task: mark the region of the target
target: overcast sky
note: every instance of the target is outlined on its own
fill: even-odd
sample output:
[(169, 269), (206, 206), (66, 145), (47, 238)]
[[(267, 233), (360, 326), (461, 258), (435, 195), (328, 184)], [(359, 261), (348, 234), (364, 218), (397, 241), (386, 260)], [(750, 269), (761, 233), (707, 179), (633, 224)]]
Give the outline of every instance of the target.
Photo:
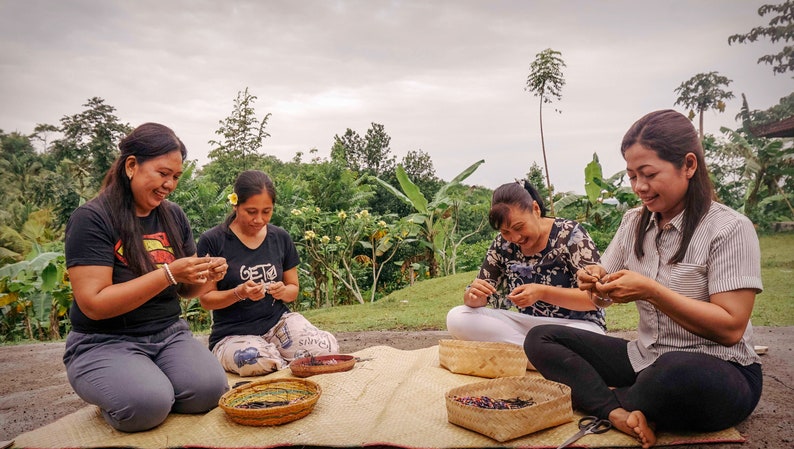
[(608, 176), (624, 168), (618, 147), (623, 134), (636, 119), (653, 110), (675, 107), (675, 88), (696, 74), (714, 71), (733, 80), (729, 87), (735, 95), (724, 114), (708, 111), (705, 117), (706, 132), (719, 133), (719, 126), (739, 127), (735, 119), (745, 93), (751, 109), (767, 109), (794, 90), (792, 76), (774, 75), (770, 66), (756, 63), (759, 57), (783, 47), (766, 41), (728, 45), (728, 37), (768, 23), (771, 16), (758, 16), (758, 6), (775, 1), (738, 0), (490, 1), (238, 1), (0, 0), (0, 130), (29, 134), (38, 123), (58, 124), (63, 116), (79, 113), (89, 98), (100, 97), (115, 108), (118, 118), (134, 126), (151, 120), (171, 126), (188, 146), (189, 158), (204, 164), (220, 120), (230, 115), (236, 94), (247, 87), (258, 98), (254, 105), (259, 118), (271, 113), (262, 152), (286, 160), (315, 148), (320, 157), (329, 157), (334, 135), (343, 135), (348, 127), (363, 136), (373, 122), (384, 125), (397, 160), (413, 149), (429, 153), (438, 176), (447, 181), (481, 158), (486, 161), (465, 183), (494, 187), (526, 174), (533, 162), (543, 163), (539, 125), (539, 99), (524, 90), (531, 61), (547, 47), (561, 52), (566, 65), (562, 99), (544, 107), (544, 131), (551, 179), (557, 190), (583, 192), (583, 170), (596, 151)]

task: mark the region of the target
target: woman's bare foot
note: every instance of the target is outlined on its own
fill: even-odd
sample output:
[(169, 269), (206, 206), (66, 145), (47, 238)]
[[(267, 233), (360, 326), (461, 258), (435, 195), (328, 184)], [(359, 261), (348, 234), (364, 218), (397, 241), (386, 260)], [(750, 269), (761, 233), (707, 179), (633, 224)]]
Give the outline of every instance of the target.
[(644, 449), (651, 447), (656, 443), (656, 437), (653, 429), (642, 412), (638, 410), (630, 412), (622, 408), (618, 408), (611, 411), (609, 415), (609, 420), (616, 429), (637, 439)]

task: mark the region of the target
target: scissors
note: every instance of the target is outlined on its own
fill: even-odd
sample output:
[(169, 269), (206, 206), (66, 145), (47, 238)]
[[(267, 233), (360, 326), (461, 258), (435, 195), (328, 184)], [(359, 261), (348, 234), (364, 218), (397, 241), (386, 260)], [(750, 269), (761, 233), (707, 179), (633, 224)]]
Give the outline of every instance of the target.
[(611, 429), (612, 425), (609, 420), (601, 419), (594, 416), (585, 416), (579, 420), (578, 425), (580, 430), (557, 448), (558, 449), (565, 448), (583, 436), (590, 434), (601, 434)]

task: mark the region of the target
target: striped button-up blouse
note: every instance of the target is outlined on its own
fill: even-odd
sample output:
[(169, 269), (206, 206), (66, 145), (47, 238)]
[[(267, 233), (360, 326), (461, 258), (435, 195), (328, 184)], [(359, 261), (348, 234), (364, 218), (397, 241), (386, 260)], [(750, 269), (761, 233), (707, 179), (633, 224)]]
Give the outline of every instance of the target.
[[(710, 295), (733, 290), (749, 288), (761, 292), (762, 284), (760, 273), (760, 250), (756, 232), (749, 219), (724, 205), (712, 201), (709, 210), (696, 229), (682, 261), (672, 265), (668, 263), (679, 247), (682, 237), (683, 211), (661, 229), (655, 219), (651, 220), (644, 242), (644, 258), (638, 259), (633, 249), (642, 208), (632, 209), (626, 213), (615, 236), (602, 257), (601, 264), (609, 273), (624, 269), (634, 271), (652, 279), (678, 293), (696, 300), (710, 301)], [(691, 333), (646, 301), (635, 301), (639, 314), (638, 339), (629, 343), (627, 351), (633, 367), (637, 373), (651, 364), (662, 354), (672, 351), (699, 352), (744, 365), (760, 362), (760, 358), (755, 354), (752, 343), (752, 326), (749, 321), (741, 341), (733, 346), (727, 347)]]

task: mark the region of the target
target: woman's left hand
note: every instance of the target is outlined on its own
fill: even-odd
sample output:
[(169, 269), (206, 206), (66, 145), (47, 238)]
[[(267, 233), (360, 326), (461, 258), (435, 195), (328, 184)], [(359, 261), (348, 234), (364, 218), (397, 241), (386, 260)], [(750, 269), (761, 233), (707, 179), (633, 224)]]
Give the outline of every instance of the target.
[(228, 265), (224, 257), (211, 257), (211, 258), (207, 272), (207, 277), (208, 281), (214, 282), (218, 282), (224, 278), (228, 269)]
[(286, 286), (282, 281), (275, 281), (268, 284), (267, 293), (271, 295), (273, 298), (281, 300), (284, 298), (287, 291)]
[(544, 291), (546, 287), (545, 285), (537, 284), (524, 284), (517, 287), (508, 294), (507, 297), (516, 307), (525, 308), (532, 306), (536, 302), (543, 299)]

